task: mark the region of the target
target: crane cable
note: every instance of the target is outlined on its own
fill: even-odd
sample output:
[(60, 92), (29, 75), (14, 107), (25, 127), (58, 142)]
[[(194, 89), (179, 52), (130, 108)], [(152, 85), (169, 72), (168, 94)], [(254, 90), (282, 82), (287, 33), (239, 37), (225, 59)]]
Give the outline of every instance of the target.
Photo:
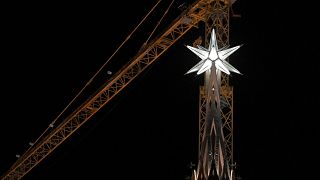
[(150, 34), (146, 41), (144, 43), (142, 48), (144, 48), (144, 47), (148, 42), (151, 37), (157, 28), (160, 24), (163, 19), (168, 12), (170, 8), (174, 2), (176, 0), (172, 0), (172, 1), (166, 10), (163, 15), (157, 23), (157, 24), (153, 30)]
[[(172, 0), (172, 1), (164, 13), (160, 19), (157, 23), (157, 24), (153, 30), (150, 34), (146, 41), (145, 41), (140, 49), (141, 52), (143, 49), (144, 49), (148, 42), (151, 37), (157, 28), (160, 24), (163, 19), (168, 12), (171, 6), (174, 2), (176, 0)], [(150, 71), (150, 68), (146, 70), (144, 71), (146, 71), (145, 74), (148, 73), (149, 69)], [(150, 64), (149, 67), (151, 67), (155, 64)], [(143, 74), (142, 76), (144, 76)]]
[[(34, 144), (36, 144), (49, 129), (52, 128), (55, 123), (61, 116), (71, 105), (79, 96), (94, 79), (102, 70), (113, 57), (125, 43), (129, 40), (132, 35), (140, 26), (156, 7), (161, 1), (162, 0), (158, 0), (158, 1), (153, 7), (145, 16), (140, 22), (134, 29), (126, 38), (122, 43), (115, 51), (100, 68), (89, 80), (85, 85), (78, 93), (69, 103), (62, 111), (50, 124), (45, 130), (33, 143)], [(25, 153), (26, 154), (32, 147), (33, 146), (30, 146)], [(22, 159), (24, 158), (19, 158)]]

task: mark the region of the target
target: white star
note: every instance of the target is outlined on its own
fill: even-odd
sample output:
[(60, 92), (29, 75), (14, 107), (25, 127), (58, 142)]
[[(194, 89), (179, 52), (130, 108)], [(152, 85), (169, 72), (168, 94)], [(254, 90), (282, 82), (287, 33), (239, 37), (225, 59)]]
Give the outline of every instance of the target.
[(231, 71), (236, 73), (241, 74), (240, 72), (225, 60), (228, 56), (229, 56), (239, 48), (242, 47), (239, 45), (231, 48), (225, 49), (227, 48), (218, 49), (215, 32), (213, 28), (212, 31), (210, 42), (209, 49), (207, 49), (201, 46), (198, 46), (198, 48), (195, 48), (191, 46), (187, 46), (188, 50), (189, 49), (194, 53), (201, 58), (201, 59), (202, 60), (189, 70), (186, 74), (188, 74), (192, 72), (198, 71), (197, 73), (198, 75), (202, 73), (211, 68), (213, 63), (217, 69), (229, 75)]

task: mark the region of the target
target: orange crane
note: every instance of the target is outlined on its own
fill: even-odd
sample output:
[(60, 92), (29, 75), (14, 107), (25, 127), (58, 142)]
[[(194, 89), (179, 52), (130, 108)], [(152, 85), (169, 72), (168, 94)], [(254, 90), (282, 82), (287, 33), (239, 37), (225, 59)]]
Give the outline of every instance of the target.
[[(145, 45), (143, 49), (138, 52), (135, 57), (121, 69), (113, 75), (111, 79), (107, 82), (73, 112), (69, 115), (58, 125), (54, 127), (50, 123), (50, 127), (54, 129), (38, 140), (32, 147), (21, 156), (1, 178), (2, 180), (21, 179), (75, 132), (86, 122), (92, 118), (95, 114), (151, 64), (158, 60), (160, 56), (193, 27), (197, 26), (199, 22), (205, 22), (207, 26), (207, 30), (214, 26), (218, 27), (217, 36), (218, 34), (218, 43), (228, 44), (229, 26), (229, 10), (231, 2), (228, 0), (198, 0), (184, 10), (182, 14), (174, 20), (170, 26), (157, 38)], [(226, 136), (226, 147), (229, 157), (225, 158), (232, 162), (232, 126), (232, 92), (232, 88), (229, 87), (227, 77), (222, 77), (222, 95), (226, 97), (226, 101), (229, 107), (229, 111), (223, 113), (224, 121), (229, 133)], [(199, 142), (201, 142), (203, 125), (203, 118), (205, 115), (203, 104), (206, 101), (201, 87), (200, 100), (200, 112), (199, 121), (200, 125)], [(199, 176), (199, 179), (205, 178)]]

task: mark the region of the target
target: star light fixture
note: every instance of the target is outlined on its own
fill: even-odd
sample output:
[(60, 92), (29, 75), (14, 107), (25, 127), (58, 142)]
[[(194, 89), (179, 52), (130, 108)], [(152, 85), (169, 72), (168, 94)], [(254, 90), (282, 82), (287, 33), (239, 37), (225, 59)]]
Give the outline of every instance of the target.
[(194, 53), (201, 58), (201, 61), (191, 68), (186, 74), (188, 74), (197, 71), (197, 75), (198, 75), (210, 69), (211, 69), (213, 63), (217, 69), (229, 75), (230, 71), (236, 73), (241, 74), (239, 71), (226, 61), (226, 58), (232, 54), (234, 52), (242, 46), (240, 45), (230, 48), (224, 48), (218, 49), (216, 37), (214, 28), (213, 30), (212, 28), (211, 40), (210, 38), (209, 50), (201, 46), (198, 46), (198, 48), (193, 47), (187, 45), (187, 48), (191, 50)]

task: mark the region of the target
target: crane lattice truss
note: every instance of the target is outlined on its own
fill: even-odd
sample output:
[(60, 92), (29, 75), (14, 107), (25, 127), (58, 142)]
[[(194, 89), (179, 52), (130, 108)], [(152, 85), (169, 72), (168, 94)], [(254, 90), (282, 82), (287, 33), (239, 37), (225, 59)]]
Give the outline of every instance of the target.
[[(205, 82), (204, 86), (200, 86), (199, 103), (199, 138), (198, 159), (199, 157), (197, 171), (194, 170), (193, 179), (198, 180), (207, 180), (210, 176), (214, 176), (213, 170), (216, 173), (219, 179), (231, 179), (234, 175), (231, 166), (233, 163), (233, 90), (229, 83), (229, 76), (223, 73), (216, 73), (215, 69), (210, 70), (212, 71), (206, 73), (204, 82)], [(218, 47), (225, 47), (229, 45), (229, 13), (230, 5), (228, 2), (220, 1), (213, 1), (208, 4), (208, 9), (211, 13), (204, 22), (205, 22), (205, 47), (208, 47), (213, 27), (216, 32)], [(219, 89), (211, 90), (215, 80), (219, 88)], [(214, 166), (212, 169), (212, 160)], [(212, 126), (214, 130), (212, 133)]]
[[(52, 128), (52, 131), (47, 134), (35, 144), (17, 160), (5, 174), (0, 178), (3, 180), (19, 180), (34, 168), (68, 138), (114, 97), (142, 72), (172, 45), (187, 32), (201, 21), (205, 22), (211, 17), (213, 12), (217, 12), (211, 7), (216, 8), (211, 4), (222, 4), (227, 5), (230, 0), (199, 0), (194, 3), (177, 18), (173, 22), (165, 32), (156, 39), (152, 41), (127, 64), (112, 77), (110, 81), (109, 81), (97, 91), (97, 93), (88, 98), (84, 103), (60, 123), (56, 128)], [(221, 24), (222, 31), (227, 33), (223, 36), (228, 38), (228, 32), (226, 27)], [(230, 88), (222, 86), (222, 89), (226, 88), (227, 93), (222, 93), (223, 95), (230, 94)], [(228, 96), (225, 96), (228, 102), (232, 102)], [(229, 117), (232, 113), (224, 114)], [(228, 43), (225, 40), (220, 42)], [(222, 84), (227, 84), (224, 80)], [(220, 34), (219, 38), (223, 38)], [(214, 24), (216, 23), (214, 19)]]

